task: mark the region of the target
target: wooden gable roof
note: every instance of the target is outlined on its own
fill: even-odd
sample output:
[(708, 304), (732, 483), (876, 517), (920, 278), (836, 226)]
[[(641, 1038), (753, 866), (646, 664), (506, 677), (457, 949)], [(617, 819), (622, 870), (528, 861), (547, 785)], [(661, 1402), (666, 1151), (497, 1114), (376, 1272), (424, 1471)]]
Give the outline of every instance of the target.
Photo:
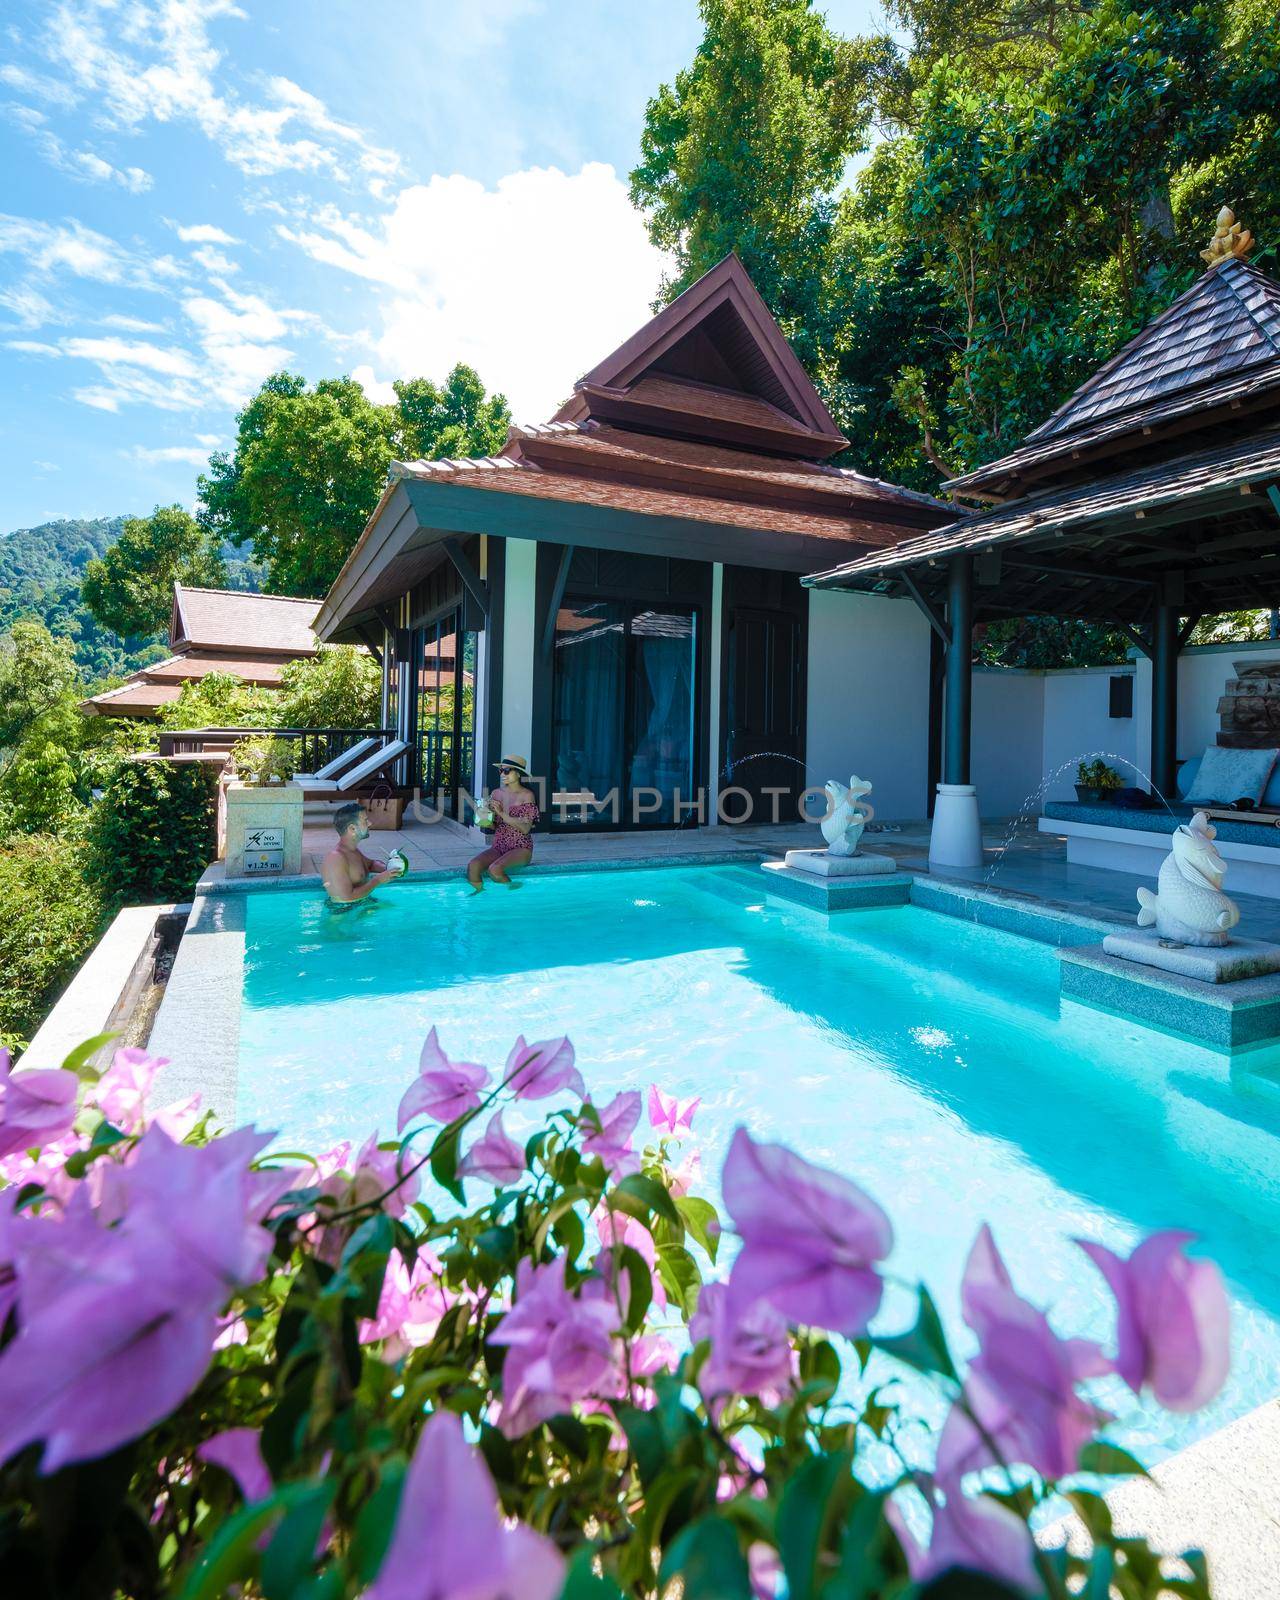
[(848, 445), (737, 256), (731, 253), (575, 383), (574, 393), (552, 420), (571, 422), (600, 421), (647, 431), (822, 461)]
[(1178, 431), (1224, 406), (1280, 388), (1280, 284), (1249, 262), (1231, 257), (1210, 268), (1180, 297), (1102, 365), (1012, 453), (953, 480), (946, 486), (954, 492), (1001, 498), (1021, 492), (1032, 478), (1050, 478), (1049, 465), (1086, 454), (1092, 459), (1102, 447), (1147, 440), (1167, 426)]

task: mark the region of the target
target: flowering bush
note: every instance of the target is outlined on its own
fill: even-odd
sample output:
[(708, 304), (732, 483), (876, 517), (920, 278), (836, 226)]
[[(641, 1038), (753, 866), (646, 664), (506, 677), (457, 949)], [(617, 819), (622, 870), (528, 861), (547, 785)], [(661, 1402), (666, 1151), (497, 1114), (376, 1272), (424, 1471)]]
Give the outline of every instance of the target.
[[(1087, 1385), (1105, 1372), (1181, 1411), (1205, 1404), (1226, 1376), (1227, 1308), (1217, 1268), (1186, 1256), (1184, 1235), (1156, 1234), (1125, 1259), (1085, 1244), (1117, 1300), (1117, 1352), (1055, 1335), (1044, 1313), (1017, 1294), (989, 1231), (978, 1234), (964, 1271), (963, 1312), (979, 1353), (961, 1373), (923, 1288), (911, 1328), (871, 1334), (894, 1236), (885, 1211), (851, 1182), (739, 1128), (723, 1170), (724, 1237), (715, 1207), (689, 1190), (694, 1162), (672, 1163), (698, 1109), (651, 1089), (646, 1144), (638, 1091), (593, 1103), (568, 1039), (516, 1043), (497, 1082), (482, 1065), (451, 1060), (433, 1029), (400, 1107), (400, 1140), (264, 1158), (273, 1136), (245, 1128), (217, 1137), (195, 1102), (152, 1108), (156, 1060), (124, 1048), (100, 1077), (85, 1068), (97, 1039), (56, 1071), (0, 1069), (0, 1557), (6, 1592), (38, 1597), (262, 1596), (267, 1600), (618, 1600), (679, 1590), (688, 1600), (785, 1594), (793, 1600), (905, 1600), (911, 1597), (1209, 1594), (1201, 1559), (1192, 1553), (1170, 1578), (1143, 1540), (1115, 1537), (1096, 1476), (1142, 1470), (1097, 1432), (1109, 1420)], [(926, 1374), (950, 1403), (930, 1469), (911, 1465), (912, 1385), (885, 1384), (895, 1366)], [(1061, 1491), (1093, 1536), (1082, 1554), (1037, 1549), (1027, 1520)], [(545, 1123), (522, 1145), (503, 1122), (517, 1102), (547, 1102)]]

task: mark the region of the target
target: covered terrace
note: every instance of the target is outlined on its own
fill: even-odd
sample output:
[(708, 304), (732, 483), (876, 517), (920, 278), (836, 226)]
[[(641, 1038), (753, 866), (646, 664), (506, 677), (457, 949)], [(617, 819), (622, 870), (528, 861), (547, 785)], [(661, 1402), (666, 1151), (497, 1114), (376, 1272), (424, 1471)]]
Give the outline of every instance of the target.
[[(945, 650), (942, 781), (938, 786), (930, 859), (935, 864), (970, 870), (981, 858), (979, 806), (970, 771), (973, 636), (975, 626), (991, 619), (1040, 615), (1088, 620), (1120, 630), (1151, 663), (1149, 784), (1156, 797), (1178, 797), (1178, 657), (1200, 618), (1280, 604), (1280, 284), (1245, 260), (1240, 229), (1224, 228), (1207, 271), (1173, 305), (1110, 359), (1012, 453), (945, 486), (954, 496), (998, 502), (937, 529), (806, 578), (808, 586), (909, 598), (923, 611)], [(1266, 701), (1274, 690), (1265, 670), (1257, 676), (1253, 722), (1217, 733), (1219, 747), (1266, 749), (1280, 744)], [(1168, 831), (1175, 824), (1168, 810), (1094, 821), (1080, 807), (1079, 836), (1117, 831)], [(1243, 812), (1219, 829), (1225, 839), (1236, 829), (1245, 860), (1280, 846), (1280, 830), (1248, 821)], [(1072, 858), (1134, 868), (1132, 850), (1109, 862), (1097, 851)]]

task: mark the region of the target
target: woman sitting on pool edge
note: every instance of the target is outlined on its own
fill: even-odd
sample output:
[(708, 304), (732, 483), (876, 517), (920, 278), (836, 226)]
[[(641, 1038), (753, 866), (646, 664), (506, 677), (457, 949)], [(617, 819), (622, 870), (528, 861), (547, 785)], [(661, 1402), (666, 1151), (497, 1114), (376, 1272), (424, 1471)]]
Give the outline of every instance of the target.
[(529, 864), (532, 857), (532, 829), (539, 819), (539, 811), (533, 794), (522, 782), (528, 775), (527, 763), (521, 757), (506, 757), (497, 764), (501, 786), (490, 793), (489, 801), (496, 823), (492, 844), (468, 863), (465, 874), (477, 894), (484, 888), (483, 875), (486, 869), (492, 881), (514, 887), (520, 886), (508, 876), (509, 870)]

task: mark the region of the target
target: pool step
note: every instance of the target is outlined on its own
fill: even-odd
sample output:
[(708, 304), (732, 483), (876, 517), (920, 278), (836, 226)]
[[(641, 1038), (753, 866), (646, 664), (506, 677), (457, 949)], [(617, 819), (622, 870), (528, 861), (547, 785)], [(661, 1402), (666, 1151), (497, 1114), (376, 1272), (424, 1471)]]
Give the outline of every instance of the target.
[(772, 860), (759, 864), (767, 877), (767, 891), (813, 909), (829, 913), (851, 909), (906, 905), (910, 902), (912, 878), (909, 874), (893, 872), (887, 874), (852, 878), (828, 878), (787, 866), (783, 862)]

